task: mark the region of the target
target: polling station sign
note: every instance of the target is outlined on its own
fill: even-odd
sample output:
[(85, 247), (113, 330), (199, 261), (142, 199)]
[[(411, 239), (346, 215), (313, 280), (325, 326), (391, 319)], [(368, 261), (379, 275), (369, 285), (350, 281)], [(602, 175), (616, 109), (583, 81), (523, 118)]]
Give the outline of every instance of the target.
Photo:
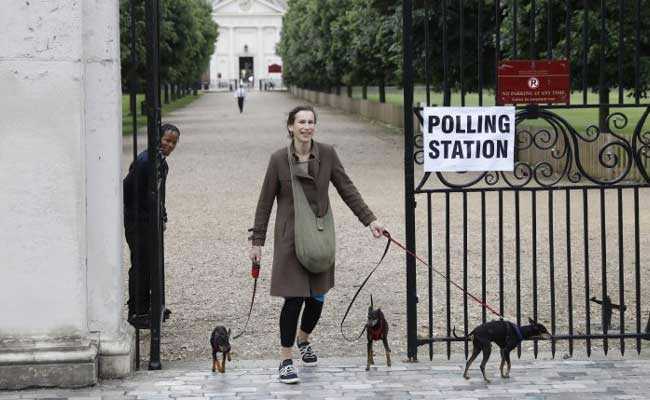
[(514, 164), (515, 118), (515, 109), (512, 105), (498, 107), (427, 107), (423, 109), (424, 155), (424, 169), (429, 172), (444, 171), (512, 171)]

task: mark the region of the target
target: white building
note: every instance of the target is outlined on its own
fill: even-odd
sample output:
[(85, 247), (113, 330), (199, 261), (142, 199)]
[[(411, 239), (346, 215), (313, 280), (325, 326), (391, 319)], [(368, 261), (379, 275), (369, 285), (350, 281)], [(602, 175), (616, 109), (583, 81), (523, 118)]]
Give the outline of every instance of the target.
[(220, 82), (226, 85), (228, 80), (245, 79), (255, 84), (260, 79), (280, 79), (281, 72), (269, 72), (269, 66), (272, 71), (277, 71), (282, 64), (281, 58), (277, 55), (275, 49), (280, 37), (283, 16), (287, 8), (285, 0), (215, 0), (213, 6), (213, 18), (219, 26), (219, 35), (210, 64), (210, 78), (211, 88), (217, 88)]

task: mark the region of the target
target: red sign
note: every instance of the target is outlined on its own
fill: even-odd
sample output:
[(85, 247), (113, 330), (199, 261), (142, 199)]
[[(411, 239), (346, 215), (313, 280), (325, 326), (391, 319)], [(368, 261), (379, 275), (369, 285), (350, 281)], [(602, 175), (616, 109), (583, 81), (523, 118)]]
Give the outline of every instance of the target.
[(497, 101), (499, 105), (510, 104), (551, 103), (570, 103), (570, 63), (566, 60), (503, 60), (498, 67), (498, 90)]
[(276, 64), (272, 64), (268, 66), (268, 72), (271, 73), (280, 73), (282, 72), (282, 68), (281, 65)]

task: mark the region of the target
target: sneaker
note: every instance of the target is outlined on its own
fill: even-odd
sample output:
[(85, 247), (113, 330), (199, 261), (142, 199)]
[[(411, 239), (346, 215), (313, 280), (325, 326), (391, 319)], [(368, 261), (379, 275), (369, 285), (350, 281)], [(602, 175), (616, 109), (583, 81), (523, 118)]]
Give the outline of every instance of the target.
[(296, 370), (291, 359), (286, 359), (282, 361), (279, 367), (279, 380), (281, 383), (290, 384), (297, 383), (300, 381), (296, 372)]
[(316, 366), (318, 358), (312, 349), (309, 342), (301, 342), (303, 343), (298, 343), (298, 347), (301, 355), (303, 366)]

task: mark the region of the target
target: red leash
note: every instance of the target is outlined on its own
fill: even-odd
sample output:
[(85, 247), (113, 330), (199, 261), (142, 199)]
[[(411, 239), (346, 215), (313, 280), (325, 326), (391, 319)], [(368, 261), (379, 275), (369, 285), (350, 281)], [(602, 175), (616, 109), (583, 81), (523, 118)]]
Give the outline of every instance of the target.
[(503, 316), (499, 313), (491, 306), (486, 302), (481, 301), (481, 300), (464, 289), (449, 278), (445, 275), (434, 268), (427, 263), (421, 258), (414, 253), (410, 251), (403, 245), (399, 242), (392, 238), (388, 231), (384, 231), (383, 235), (388, 238), (389, 242), (391, 241), (404, 250), (408, 254), (414, 257), (437, 274), (445, 279), (462, 291), (475, 301), (481, 305), (493, 314), (498, 317), (503, 318)]
[(260, 269), (260, 265), (259, 261), (253, 261), (251, 269), (251, 275), (254, 280), (252, 295), (250, 306), (247, 318), (245, 325), (242, 331), (238, 334), (233, 337), (233, 341), (234, 340), (242, 336), (246, 332), (247, 326), (250, 320), (254, 303), (257, 285)]

